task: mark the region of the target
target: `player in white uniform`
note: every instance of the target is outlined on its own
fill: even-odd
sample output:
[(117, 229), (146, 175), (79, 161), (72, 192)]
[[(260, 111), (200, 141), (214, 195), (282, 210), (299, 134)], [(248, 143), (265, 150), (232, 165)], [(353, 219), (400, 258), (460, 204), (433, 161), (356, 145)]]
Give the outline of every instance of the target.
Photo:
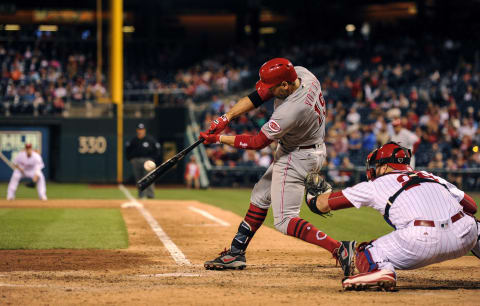
[(8, 185), (7, 194), (7, 200), (15, 200), (15, 195), (19, 182), (23, 178), (29, 178), (33, 180), (36, 184), (38, 195), (41, 200), (47, 200), (46, 191), (46, 185), (45, 178), (42, 172), (44, 165), (41, 155), (33, 150), (31, 144), (26, 144), (24, 151), (19, 152), (14, 161), (16, 169), (14, 170)]
[(369, 206), (380, 212), (395, 231), (370, 242), (361, 243), (357, 248), (355, 258), (355, 265), (360, 273), (346, 278), (342, 282), (344, 289), (360, 289), (373, 286), (378, 286), (387, 290), (393, 289), (396, 284), (395, 269), (414, 269), (462, 256), (472, 250), (476, 256), (480, 256), (479, 238), (480, 230), (478, 222), (473, 216), (477, 210), (477, 205), (471, 197), (444, 179), (424, 171), (414, 171), (409, 165), (411, 152), (395, 143), (389, 143), (370, 153), (367, 159), (367, 181), (334, 193), (329, 192), (313, 197), (307, 196), (308, 206), (315, 212), (320, 214), (343, 208)]
[[(275, 227), (283, 233), (322, 247), (328, 250), (335, 256), (349, 245), (331, 238), (307, 221), (299, 218), (300, 209), (304, 192), (304, 179), (309, 172), (316, 172), (320, 170), (326, 156), (324, 140), (326, 107), (319, 81), (311, 72), (301, 66), (294, 67), (286, 58), (275, 58), (265, 63), (259, 70), (260, 80), (256, 85), (256, 91), (240, 100), (230, 111), (213, 122), (208, 131), (200, 133), (206, 144), (213, 143), (222, 143), (238, 148), (260, 150), (276, 140), (280, 140), (276, 151), (274, 161), (252, 191), (248, 212), (240, 225), (229, 250), (225, 250), (217, 259), (205, 262), (205, 269), (242, 269), (246, 266), (245, 251), (254, 234), (262, 224), (270, 206), (272, 207)], [(274, 102), (275, 109), (270, 119), (256, 136), (246, 135), (228, 136), (219, 134), (232, 119), (255, 108), (272, 97), (276, 98)]]
[(420, 143), (420, 138), (414, 133), (406, 128), (402, 127), (401, 120), (402, 119), (398, 118), (394, 120), (393, 119), (392, 124), (393, 130), (390, 136), (390, 141), (394, 142), (412, 151), (412, 155), (410, 163), (411, 167), (415, 168), (415, 160), (414, 156), (416, 152), (417, 148)]

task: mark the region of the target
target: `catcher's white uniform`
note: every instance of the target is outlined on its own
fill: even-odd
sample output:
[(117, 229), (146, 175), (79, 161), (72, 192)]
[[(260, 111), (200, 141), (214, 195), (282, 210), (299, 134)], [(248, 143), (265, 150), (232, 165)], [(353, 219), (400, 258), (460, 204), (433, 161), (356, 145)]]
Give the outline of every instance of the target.
[(32, 178), (37, 174), (38, 180), (36, 184), (38, 195), (41, 200), (47, 200), (46, 191), (46, 185), (45, 178), (41, 170), (44, 168), (44, 164), (41, 155), (34, 151), (33, 150), (30, 156), (27, 155), (26, 151), (22, 151), (15, 157), (14, 164), (21, 168), (23, 172), (18, 169), (14, 169), (12, 176), (8, 185), (7, 194), (7, 200), (13, 200), (20, 180), (23, 178)]
[[(413, 269), (462, 256), (469, 252), (477, 243), (479, 232), (475, 219), (462, 212), (462, 206), (458, 203), (464, 198), (464, 192), (458, 189), (454, 185), (439, 177), (427, 172), (417, 172), (418, 176), (436, 180), (445, 186), (435, 183), (422, 183), (414, 186), (400, 193), (389, 209), (389, 220), (396, 230), (372, 242), (367, 248), (371, 255), (373, 262), (377, 264), (379, 269), (386, 269), (392, 271), (396, 269)], [(410, 178), (405, 171), (394, 171), (371, 181), (361, 183), (342, 191), (345, 197), (356, 207), (370, 206), (384, 215), (388, 199), (398, 191)]]

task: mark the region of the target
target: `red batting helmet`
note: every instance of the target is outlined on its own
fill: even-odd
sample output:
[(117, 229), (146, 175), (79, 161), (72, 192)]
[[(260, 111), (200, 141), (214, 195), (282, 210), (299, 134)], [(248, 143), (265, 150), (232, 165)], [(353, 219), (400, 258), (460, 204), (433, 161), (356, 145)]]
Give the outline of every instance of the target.
[(410, 171), (414, 170), (409, 166), (412, 154), (411, 155), (411, 150), (405, 148), (393, 142), (390, 142), (373, 151), (368, 155), (366, 163), (366, 174), (368, 180), (372, 180), (376, 178), (376, 167), (386, 164), (390, 167), (396, 170), (403, 170)]
[(290, 82), (294, 82), (297, 78), (297, 74), (292, 63), (288, 59), (282, 58), (275, 58), (268, 61), (262, 65), (259, 71), (260, 80), (256, 84), (256, 88), (259, 93), (267, 93), (270, 88), (279, 84), (285, 81)]

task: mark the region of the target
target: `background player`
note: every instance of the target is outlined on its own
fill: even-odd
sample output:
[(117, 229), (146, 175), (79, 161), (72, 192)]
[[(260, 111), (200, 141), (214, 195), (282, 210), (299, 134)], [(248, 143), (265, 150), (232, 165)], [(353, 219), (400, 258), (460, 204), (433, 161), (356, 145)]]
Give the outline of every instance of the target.
[(18, 153), (14, 160), (14, 163), (16, 168), (13, 172), (7, 188), (7, 200), (14, 200), (16, 191), (19, 183), (22, 178), (27, 178), (31, 179), (36, 184), (38, 195), (41, 200), (47, 200), (46, 191), (46, 185), (45, 178), (41, 170), (44, 168), (44, 163), (41, 155), (34, 151), (31, 144), (25, 144), (25, 150)]
[(344, 288), (361, 288), (375, 286), (391, 289), (396, 285), (395, 269), (415, 269), (435, 263), (463, 256), (473, 248), (478, 254), (479, 225), (475, 218), (471, 216), (477, 212), (477, 205), (471, 197), (445, 180), (426, 171), (414, 172), (409, 165), (411, 152), (395, 143), (388, 143), (368, 155), (367, 162), (367, 177), (369, 181), (360, 183), (352, 187), (333, 193), (328, 192), (315, 197), (307, 196), (307, 202), (312, 211), (320, 214), (343, 208), (369, 206), (383, 214), (386, 221), (396, 230), (371, 242), (364, 242), (358, 246), (355, 260), (355, 264), (360, 274), (345, 278), (342, 283)]
[[(219, 257), (204, 264), (207, 269), (243, 268), (246, 266), (245, 251), (254, 234), (262, 224), (267, 214), (268, 208), (272, 205), (275, 228), (281, 232), (327, 249), (336, 257), (340, 250), (353, 247), (351, 243), (341, 243), (329, 237), (307, 221), (298, 217), (304, 193), (304, 180), (308, 172), (316, 172), (320, 170), (326, 156), (324, 140), (326, 107), (319, 81), (310, 71), (302, 67), (294, 67), (290, 61), (284, 58), (275, 58), (263, 64), (259, 71), (260, 79), (256, 84), (256, 91), (243, 98), (226, 114), (213, 121), (208, 131), (200, 133), (200, 137), (205, 139), (205, 144), (222, 143), (238, 148), (260, 150), (275, 140), (280, 140), (276, 151), (274, 161), (254, 188), (251, 195), (251, 203), (245, 218), (241, 223), (229, 249), (221, 253)], [(219, 134), (227, 125), (230, 120), (257, 107), (272, 97), (276, 98), (274, 104), (274, 111), (269, 121), (263, 125), (260, 132), (256, 136), (247, 135), (227, 136)]]

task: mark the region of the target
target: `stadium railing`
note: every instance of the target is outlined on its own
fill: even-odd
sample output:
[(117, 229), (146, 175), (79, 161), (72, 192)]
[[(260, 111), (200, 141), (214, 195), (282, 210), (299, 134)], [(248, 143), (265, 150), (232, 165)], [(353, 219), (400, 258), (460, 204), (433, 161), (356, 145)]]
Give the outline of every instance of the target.
[[(234, 167), (218, 166), (212, 166), (208, 171), (211, 186), (223, 187), (234, 186), (251, 187), (259, 180), (266, 170), (264, 167), (254, 167), (238, 166)], [(429, 172), (441, 177), (456, 185), (463, 190), (472, 191), (476, 191), (480, 190), (480, 168), (469, 168), (456, 170), (440, 169), (430, 169), (421, 167), (415, 170)], [(365, 171), (365, 167), (356, 167), (352, 168), (323, 168), (320, 173), (337, 189), (348, 187), (366, 180)]]

